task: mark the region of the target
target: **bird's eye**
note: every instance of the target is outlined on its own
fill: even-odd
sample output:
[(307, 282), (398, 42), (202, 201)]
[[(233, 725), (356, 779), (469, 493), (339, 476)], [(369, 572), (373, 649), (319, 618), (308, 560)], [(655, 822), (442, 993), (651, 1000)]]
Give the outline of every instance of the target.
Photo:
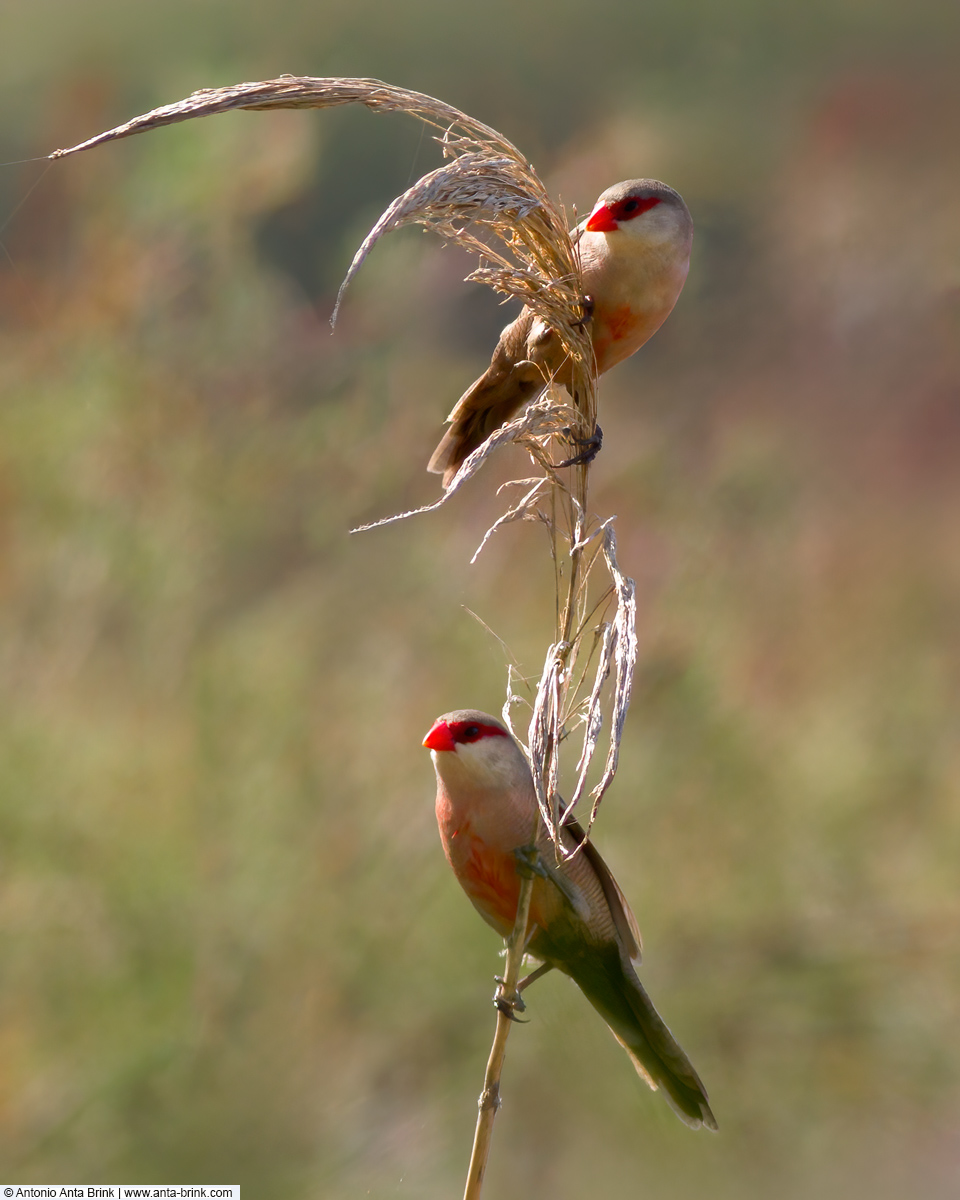
[(509, 738), (508, 732), (498, 724), (471, 721), (449, 723), (449, 727), (453, 741), (458, 745), (475, 743), (483, 739), (500, 736)]
[(634, 196), (620, 201), (612, 209), (617, 220), (627, 220), (634, 219), (662, 202), (659, 197), (648, 197), (644, 198)]

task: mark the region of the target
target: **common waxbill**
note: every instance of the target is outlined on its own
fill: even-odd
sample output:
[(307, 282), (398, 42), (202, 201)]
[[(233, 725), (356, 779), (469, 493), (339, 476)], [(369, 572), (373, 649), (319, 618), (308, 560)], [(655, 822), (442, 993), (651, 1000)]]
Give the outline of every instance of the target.
[[(571, 818), (562, 829), (567, 848), (583, 845), (579, 855), (557, 866), (551, 841), (540, 823), (539, 862), (546, 875), (534, 876), (527, 949), (535, 958), (571, 976), (629, 1054), (639, 1074), (655, 1089), (662, 1088), (674, 1112), (689, 1126), (717, 1129), (704, 1087), (689, 1060), (653, 1006), (635, 973), (640, 961), (640, 936), (636, 921), (615, 879), (579, 824)], [(444, 851), (462, 887), (483, 918), (504, 937), (511, 933), (516, 917), (520, 883), (514, 851), (530, 842), (537, 806), (529, 765), (514, 739), (496, 718), (476, 710), (456, 710), (437, 719), (422, 743), (431, 750), (437, 777), (436, 811)]]
[[(598, 373), (603, 373), (635, 352), (655, 333), (674, 307), (687, 275), (693, 235), (693, 222), (681, 195), (665, 184), (650, 178), (620, 182), (602, 193), (589, 216), (572, 233), (580, 258), (586, 313)], [(528, 401), (537, 397), (551, 381), (570, 387), (571, 367), (557, 334), (527, 307), (503, 330), (487, 370), (464, 393), (447, 419), (450, 426), (431, 457), (427, 470), (441, 475), (446, 489), (466, 457)]]

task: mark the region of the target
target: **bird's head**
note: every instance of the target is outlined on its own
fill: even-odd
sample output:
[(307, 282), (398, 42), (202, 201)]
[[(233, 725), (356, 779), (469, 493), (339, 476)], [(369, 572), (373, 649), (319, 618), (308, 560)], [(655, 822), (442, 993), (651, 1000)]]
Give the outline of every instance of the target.
[(594, 234), (623, 235), (648, 245), (666, 243), (688, 247), (692, 243), (693, 225), (688, 209), (679, 193), (660, 181), (649, 179), (623, 181), (604, 191), (581, 228)]
[(492, 716), (479, 710), (457, 710), (437, 718), (421, 744), (429, 749), (438, 777), (449, 787), (463, 782), (475, 788), (496, 788), (513, 787), (530, 778), (528, 765), (517, 743), (502, 723)]

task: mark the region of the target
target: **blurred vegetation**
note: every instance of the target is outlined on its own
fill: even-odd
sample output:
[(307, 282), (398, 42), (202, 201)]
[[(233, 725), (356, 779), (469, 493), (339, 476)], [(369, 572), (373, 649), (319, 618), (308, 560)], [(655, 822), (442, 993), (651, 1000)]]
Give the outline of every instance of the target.
[[(432, 497), (438, 482), (422, 471), (446, 411), (479, 369), (505, 313), (482, 290), (461, 285), (465, 261), (413, 233), (384, 243), (361, 272), (332, 339), (325, 321), (341, 271), (377, 209), (436, 159), (414, 124), (358, 112), (232, 116), (163, 131), (65, 163), (0, 169), (0, 838), (0, 1173), (15, 1182), (238, 1181), (247, 1197), (450, 1196), (462, 1186), (486, 1049), (497, 941), (459, 894), (434, 832), (432, 769), (418, 742), (437, 713), (459, 705), (500, 706), (503, 651), (462, 609), (478, 611), (535, 674), (550, 630), (550, 566), (538, 529), (505, 528), (473, 569), (466, 562), (497, 509), (494, 473), (437, 515), (351, 540), (349, 527)], [(491, 1196), (944, 1197), (957, 1195), (960, 1028), (960, 622), (960, 262), (956, 5), (853, 2), (510, 4), (169, 0), (142, 7), (111, 0), (5, 0), (0, 48), (0, 160), (42, 155), (196, 88), (283, 73), (370, 74), (435, 94), (504, 129), (581, 212), (614, 179), (658, 175), (683, 191), (698, 227), (691, 278), (675, 314), (650, 346), (604, 381), (606, 446), (593, 474), (596, 511), (617, 514), (622, 564), (639, 582), (642, 659), (622, 769), (596, 830), (646, 933), (648, 988), (707, 1081), (722, 1133), (693, 1136), (642, 1085), (600, 1022), (562, 978), (536, 985), (529, 1025), (512, 1038), (488, 1184)], [(501, 479), (524, 466), (505, 455)]]

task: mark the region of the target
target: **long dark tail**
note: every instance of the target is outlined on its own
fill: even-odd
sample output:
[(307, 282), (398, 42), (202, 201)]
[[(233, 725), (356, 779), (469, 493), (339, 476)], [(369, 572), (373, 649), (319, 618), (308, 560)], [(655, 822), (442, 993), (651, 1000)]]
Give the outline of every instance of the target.
[(541, 370), (534, 363), (524, 363), (504, 371), (491, 368), (473, 384), (461, 398), (450, 417), (450, 425), (434, 452), (427, 467), (428, 472), (443, 475), (443, 487), (447, 487), (467, 456), (476, 449), (497, 429), (511, 419), (524, 403), (536, 397), (546, 387), (546, 380)]
[(640, 982), (632, 965), (620, 955), (611, 955), (604, 964), (607, 970), (573, 974), (574, 979), (626, 1050), (640, 1075), (655, 1089), (662, 1089), (673, 1110), (690, 1127), (716, 1130), (718, 1126), (709, 1105), (706, 1090), (687, 1056), (657, 1012)]
[(515, 386), (506, 403), (498, 399), (497, 389), (484, 384), (484, 377), (480, 378), (460, 402), (452, 415), (451, 424), (433, 453), (427, 468), (428, 472), (443, 475), (443, 487), (447, 487), (468, 455), (482, 444), (494, 431), (511, 418), (524, 399), (524, 394)]
[(459, 468), (472, 450), (480, 446), (487, 436), (479, 429), (466, 429), (456, 426), (445, 432), (430, 460), (427, 469), (430, 473), (443, 475), (443, 487), (448, 487)]

